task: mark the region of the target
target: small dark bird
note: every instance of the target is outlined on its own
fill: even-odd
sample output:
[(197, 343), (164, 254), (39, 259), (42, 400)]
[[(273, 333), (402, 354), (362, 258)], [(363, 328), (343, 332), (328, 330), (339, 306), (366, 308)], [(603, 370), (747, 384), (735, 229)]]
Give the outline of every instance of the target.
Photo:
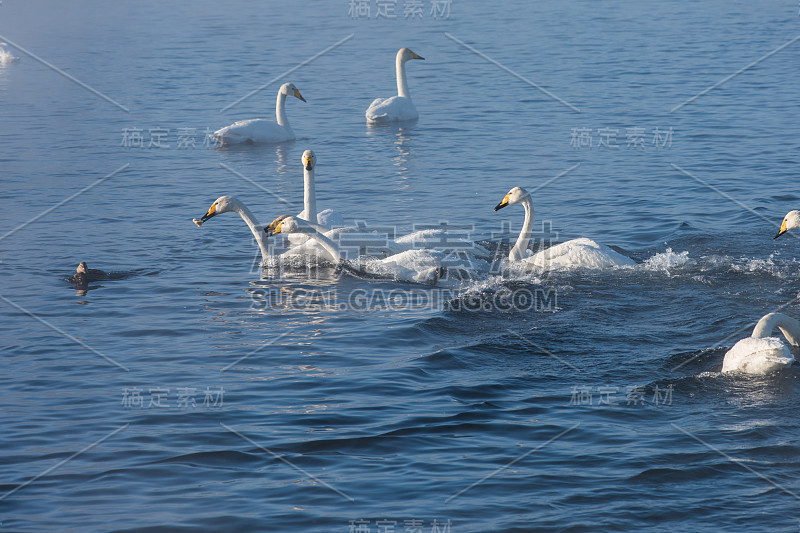
[(76, 270), (76, 274), (69, 279), (78, 286), (86, 286), (90, 282), (109, 279), (109, 275), (104, 271), (96, 269), (88, 269), (86, 262), (80, 262)]

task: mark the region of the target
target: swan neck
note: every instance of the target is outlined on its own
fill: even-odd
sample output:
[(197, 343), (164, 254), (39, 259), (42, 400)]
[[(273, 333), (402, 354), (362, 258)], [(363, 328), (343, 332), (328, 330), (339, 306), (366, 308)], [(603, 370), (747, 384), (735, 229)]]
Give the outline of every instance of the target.
[(522, 229), (518, 238), (514, 246), (510, 251), (509, 258), (512, 261), (518, 261), (524, 258), (531, 238), (533, 223), (533, 205), (531, 200), (529, 197), (525, 197), (521, 202), (525, 210), (525, 217)]
[(319, 242), (322, 247), (329, 253), (334, 262), (341, 262), (341, 256), (337, 245), (330, 238), (313, 229), (309, 236)]
[(317, 223), (317, 210), (315, 192), (314, 169), (310, 170), (304, 169), (304, 210), (300, 217), (311, 223)]
[(410, 94), (408, 88), (405, 67), (405, 62), (399, 54), (396, 60), (396, 70), (397, 84), (398, 96), (410, 99)]
[(795, 346), (800, 346), (800, 322), (782, 313), (771, 313), (761, 318), (756, 325), (753, 332), (752, 337), (757, 338), (763, 338), (772, 336), (774, 328), (779, 328), (788, 342)]
[(277, 98), (276, 105), (276, 121), (278, 125), (282, 126), (291, 132), (291, 127), (285, 112), (285, 106), (286, 96), (283, 92), (279, 91)]
[(262, 227), (258, 223), (253, 214), (247, 207), (242, 204), (237, 206), (236, 211), (246, 223), (250, 229), (258, 244), (262, 257), (262, 261), (265, 265), (268, 260), (269, 254), (266, 244), (264, 240)]

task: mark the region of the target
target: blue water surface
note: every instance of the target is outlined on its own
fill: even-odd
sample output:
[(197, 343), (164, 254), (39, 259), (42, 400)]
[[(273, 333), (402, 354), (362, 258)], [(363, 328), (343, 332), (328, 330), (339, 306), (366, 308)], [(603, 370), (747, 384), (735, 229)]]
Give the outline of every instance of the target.
[[(0, 531), (302, 531), (306, 532), (663, 531), (796, 531), (800, 526), (799, 374), (796, 366), (771, 377), (720, 375), (723, 354), (765, 313), (778, 310), (800, 319), (800, 243), (794, 234), (772, 240), (786, 211), (800, 207), (800, 41), (797, 2), (526, 2), (410, 2), (358, 2), (55, 2), (6, 0), (0, 4), (0, 38), (20, 61), (0, 67), (0, 314), (0, 392)], [(261, 269), (253, 237), (236, 214), (221, 214), (199, 229), (193, 224), (221, 194), (236, 195), (264, 222), (302, 210), (301, 153), (315, 150), (318, 205), (401, 235), (421, 226), (444, 225), (501, 252), (522, 226), (522, 208), (492, 209), (514, 185), (533, 190), (538, 243), (586, 236), (613, 247), (639, 262), (634, 268), (481, 278), (448, 288), (360, 276), (324, 264)], [(275, 92), (290, 80), (308, 100), (286, 102), (297, 140), (275, 146), (209, 147), (204, 133), (246, 118), (274, 118)], [(426, 59), (408, 63), (409, 88), (421, 118), (414, 124), (369, 128), (363, 113), (374, 98), (394, 95), (394, 54), (405, 45)], [(80, 260), (120, 276), (77, 291), (67, 280)], [(533, 306), (498, 305), (511, 293), (534, 295)]]

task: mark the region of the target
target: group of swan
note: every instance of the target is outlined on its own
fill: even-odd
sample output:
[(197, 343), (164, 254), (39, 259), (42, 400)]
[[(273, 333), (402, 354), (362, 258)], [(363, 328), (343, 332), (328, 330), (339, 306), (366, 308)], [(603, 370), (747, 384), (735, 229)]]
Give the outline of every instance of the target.
[[(306, 150), (302, 157), (304, 172), (304, 209), (296, 216), (282, 215), (265, 227), (259, 224), (251, 212), (242, 202), (230, 196), (220, 196), (201, 219), (192, 219), (199, 226), (221, 212), (237, 212), (247, 224), (258, 243), (265, 265), (270, 256), (266, 239), (277, 234), (287, 234), (291, 243), (296, 244), (282, 255), (316, 255), (340, 265), (346, 265), (335, 239), (358, 229), (345, 227), (341, 215), (329, 209), (317, 213), (314, 174), (317, 159), (312, 151)], [(493, 210), (499, 210), (511, 204), (521, 204), (525, 212), (523, 227), (507, 258), (510, 265), (528, 268), (554, 269), (576, 267), (599, 269), (630, 266), (636, 264), (633, 260), (608, 247), (586, 238), (574, 239), (534, 253), (528, 249), (532, 235), (534, 212), (531, 196), (523, 187), (513, 187)], [(788, 347), (779, 338), (770, 336), (776, 326), (794, 348), (800, 346), (800, 322), (780, 313), (770, 313), (759, 320), (751, 336), (739, 341), (725, 355), (721, 372), (740, 372), (750, 374), (764, 374), (790, 365), (795, 361)], [(382, 250), (384, 257), (372, 259), (365, 271), (391, 274), (394, 278), (418, 282), (438, 282), (444, 271), (441, 253), (426, 247), (442, 237), (436, 230), (424, 230), (386, 243)], [(286, 96), (293, 96), (305, 102), (298, 89), (291, 83), (285, 83), (278, 91), (275, 122), (262, 119), (242, 120), (217, 131), (212, 135), (222, 144), (257, 143), (275, 143), (296, 139), (285, 112)], [(408, 61), (423, 58), (406, 47), (398, 51), (395, 59), (397, 96), (375, 99), (366, 111), (366, 120), (370, 125), (418, 119), (418, 113), (410, 97), (405, 66)], [(792, 210), (785, 216), (775, 239), (790, 230), (800, 228), (800, 210)], [(470, 260), (489, 253), (483, 248), (472, 242)], [(0, 63), (6, 64), (17, 59), (0, 47)]]
[[(248, 143), (270, 144), (294, 140), (296, 138), (287, 118), (285, 110), (286, 96), (292, 96), (305, 102), (307, 102), (293, 83), (285, 83), (280, 87), (277, 97), (275, 122), (263, 119), (251, 119), (238, 121), (215, 132), (211, 135), (219, 144), (226, 145)], [(418, 119), (418, 113), (410, 97), (405, 68), (405, 63), (411, 59), (425, 59), (407, 48), (403, 48), (398, 51), (396, 58), (396, 71), (398, 95), (388, 98), (376, 98), (366, 111), (367, 123), (378, 124), (401, 121), (409, 121)], [(5, 52), (0, 46), (0, 64), (3, 60)]]

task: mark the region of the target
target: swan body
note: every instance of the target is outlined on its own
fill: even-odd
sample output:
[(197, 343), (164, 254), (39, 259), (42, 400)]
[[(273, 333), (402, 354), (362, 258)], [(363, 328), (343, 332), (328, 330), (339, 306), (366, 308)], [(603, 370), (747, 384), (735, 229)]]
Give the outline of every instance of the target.
[(377, 98), (371, 103), (366, 112), (367, 123), (378, 124), (414, 120), (418, 119), (418, 113), (411, 99), (408, 89), (405, 67), (406, 62), (413, 59), (423, 60), (423, 58), (407, 48), (401, 48), (396, 55), (396, 72), (398, 95), (387, 98)]
[(587, 238), (574, 239), (551, 247), (533, 254), (528, 249), (532, 232), (534, 211), (530, 194), (523, 188), (514, 186), (493, 210), (497, 211), (509, 205), (518, 203), (523, 205), (525, 212), (525, 218), (521, 232), (515, 244), (510, 250), (508, 260), (513, 263), (520, 263), (546, 269), (559, 269), (579, 267), (593, 269), (603, 269), (634, 265), (634, 261), (606, 246)]
[(9, 65), (18, 61), (19, 61), (19, 57), (14, 56), (11, 52), (5, 49), (6, 43), (0, 41), (0, 66), (4, 66)]
[[(443, 253), (435, 251), (419, 249), (410, 249), (382, 259), (374, 258), (369, 258), (364, 261), (361, 266), (363, 273), (371, 274), (394, 279), (419, 283), (437, 283), (442, 277), (446, 271), (442, 264)], [(307, 255), (314, 255), (321, 250), (321, 257), (340, 265), (345, 264), (337, 244), (328, 235), (324, 235), (304, 221), (293, 216), (280, 216), (263, 230), (270, 235), (297, 233), (305, 234), (318, 243), (319, 248), (308, 248), (314, 252)], [(303, 247), (309, 246), (307, 242)]]
[(795, 347), (800, 346), (800, 322), (782, 313), (770, 313), (761, 318), (755, 327), (751, 336), (740, 340), (725, 354), (721, 372), (739, 372), (758, 375), (765, 374), (787, 367), (793, 363), (795, 359), (786, 344), (779, 338), (770, 336), (776, 327), (781, 331), (788, 342)]
[(786, 214), (783, 220), (780, 229), (773, 239), (776, 239), (788, 231), (788, 230), (800, 228), (800, 210), (793, 210)]
[(239, 121), (218, 130), (210, 135), (220, 143), (224, 145), (248, 143), (277, 143), (296, 139), (295, 135), (290, 125), (285, 112), (285, 101), (287, 96), (293, 96), (305, 102), (298, 89), (291, 83), (286, 83), (280, 87), (277, 97), (276, 108), (276, 121), (261, 119), (252, 119)]

